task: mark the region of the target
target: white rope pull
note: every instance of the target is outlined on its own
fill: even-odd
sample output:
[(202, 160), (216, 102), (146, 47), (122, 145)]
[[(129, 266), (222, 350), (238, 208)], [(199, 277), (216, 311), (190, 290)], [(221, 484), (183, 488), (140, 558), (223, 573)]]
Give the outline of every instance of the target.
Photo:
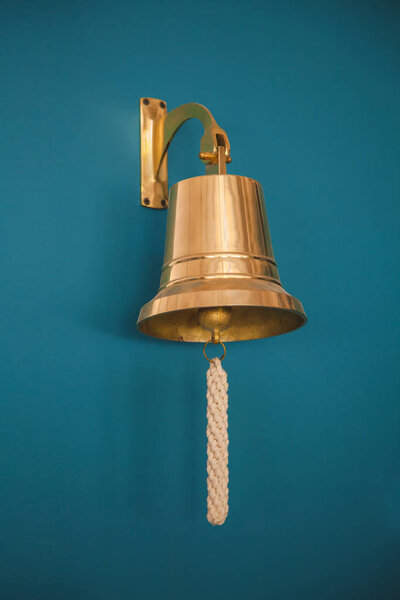
[(213, 525), (221, 525), (225, 522), (228, 512), (228, 483), (229, 479), (228, 462), (228, 417), (227, 413), (228, 405), (228, 391), (227, 374), (221, 365), (220, 359), (215, 358), (210, 361), (210, 366), (207, 372), (207, 469), (208, 476), (207, 481), (208, 496), (207, 501), (207, 519)]

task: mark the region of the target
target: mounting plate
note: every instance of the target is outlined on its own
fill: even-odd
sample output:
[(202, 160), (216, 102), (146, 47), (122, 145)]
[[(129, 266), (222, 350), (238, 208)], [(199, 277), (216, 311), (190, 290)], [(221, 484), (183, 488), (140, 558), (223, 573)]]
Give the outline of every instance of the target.
[(167, 106), (165, 101), (149, 97), (140, 99), (140, 133), (141, 147), (140, 151), (141, 159), (141, 204), (145, 207), (157, 209), (164, 209), (168, 207), (168, 181), (167, 154), (164, 158), (156, 179), (156, 170), (158, 166), (154, 164), (154, 150), (155, 144), (158, 148), (162, 147), (163, 141), (163, 128), (157, 128), (155, 121), (165, 116), (167, 112)]

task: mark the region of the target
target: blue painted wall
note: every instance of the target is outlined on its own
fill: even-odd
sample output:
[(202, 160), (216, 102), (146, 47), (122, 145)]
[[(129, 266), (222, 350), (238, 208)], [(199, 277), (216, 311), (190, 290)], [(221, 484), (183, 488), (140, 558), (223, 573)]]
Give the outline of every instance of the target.
[[(399, 62), (400, 4), (393, 2), (254, 2), (125, 1), (38, 2), (3, 2), (1, 6), (1, 298), (1, 494), (0, 498), (1, 598), (7, 600), (211, 599), (337, 600), (400, 598), (400, 412), (399, 389)], [(275, 252), (285, 287), (303, 301), (310, 320), (307, 327), (284, 337), (229, 345), (226, 365), (230, 379), (230, 515), (224, 528), (212, 528), (205, 519), (205, 364), (200, 346), (148, 340), (134, 332), (138, 308), (156, 293), (164, 243), (165, 214), (139, 207), (138, 98), (145, 95), (166, 99), (170, 108), (191, 100), (206, 104), (231, 137), (233, 162), (229, 172), (254, 177), (264, 185)], [(170, 183), (203, 172), (197, 157), (201, 125), (191, 121), (180, 131), (170, 151)]]

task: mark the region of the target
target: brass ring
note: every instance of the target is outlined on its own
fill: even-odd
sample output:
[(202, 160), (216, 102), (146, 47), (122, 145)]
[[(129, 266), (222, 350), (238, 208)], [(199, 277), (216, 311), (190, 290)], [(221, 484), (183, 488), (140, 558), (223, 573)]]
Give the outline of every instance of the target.
[[(211, 363), (213, 359), (209, 359), (206, 353), (206, 348), (208, 344), (213, 343), (211, 340), (204, 344), (203, 351), (204, 357)], [(219, 343), (223, 348), (223, 353), (219, 360), (221, 361), (225, 358), (226, 354), (226, 348), (223, 342), (221, 340)]]

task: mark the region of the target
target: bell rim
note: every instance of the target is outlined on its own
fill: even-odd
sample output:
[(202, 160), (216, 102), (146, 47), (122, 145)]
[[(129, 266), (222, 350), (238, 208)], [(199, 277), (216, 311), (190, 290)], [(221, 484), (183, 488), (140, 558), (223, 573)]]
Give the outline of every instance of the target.
[[(187, 298), (187, 302), (181, 301), (185, 294), (180, 294), (168, 297), (158, 297), (159, 293), (141, 308), (136, 326), (141, 333), (155, 338), (176, 341), (179, 337), (160, 335), (150, 332), (146, 325), (151, 320), (166, 315), (170, 318), (179, 313), (187, 313), (202, 308), (212, 308), (226, 306), (239, 309), (255, 309), (267, 313), (285, 314), (289, 313), (298, 317), (289, 327), (268, 335), (259, 335), (241, 336), (236, 339), (226, 339), (221, 333), (221, 339), (226, 342), (241, 341), (271, 337), (291, 332), (304, 326), (308, 321), (301, 301), (284, 291), (280, 292), (263, 290), (249, 293), (258, 296), (252, 301), (248, 299), (249, 292), (245, 290), (221, 290), (220, 301), (215, 298), (215, 293), (213, 293), (214, 301), (208, 298), (212, 292), (207, 293), (206, 291), (196, 294), (196, 304), (193, 303), (193, 298)], [(209, 335), (205, 330), (203, 339), (183, 339), (180, 341), (191, 342), (200, 342), (207, 341)]]

